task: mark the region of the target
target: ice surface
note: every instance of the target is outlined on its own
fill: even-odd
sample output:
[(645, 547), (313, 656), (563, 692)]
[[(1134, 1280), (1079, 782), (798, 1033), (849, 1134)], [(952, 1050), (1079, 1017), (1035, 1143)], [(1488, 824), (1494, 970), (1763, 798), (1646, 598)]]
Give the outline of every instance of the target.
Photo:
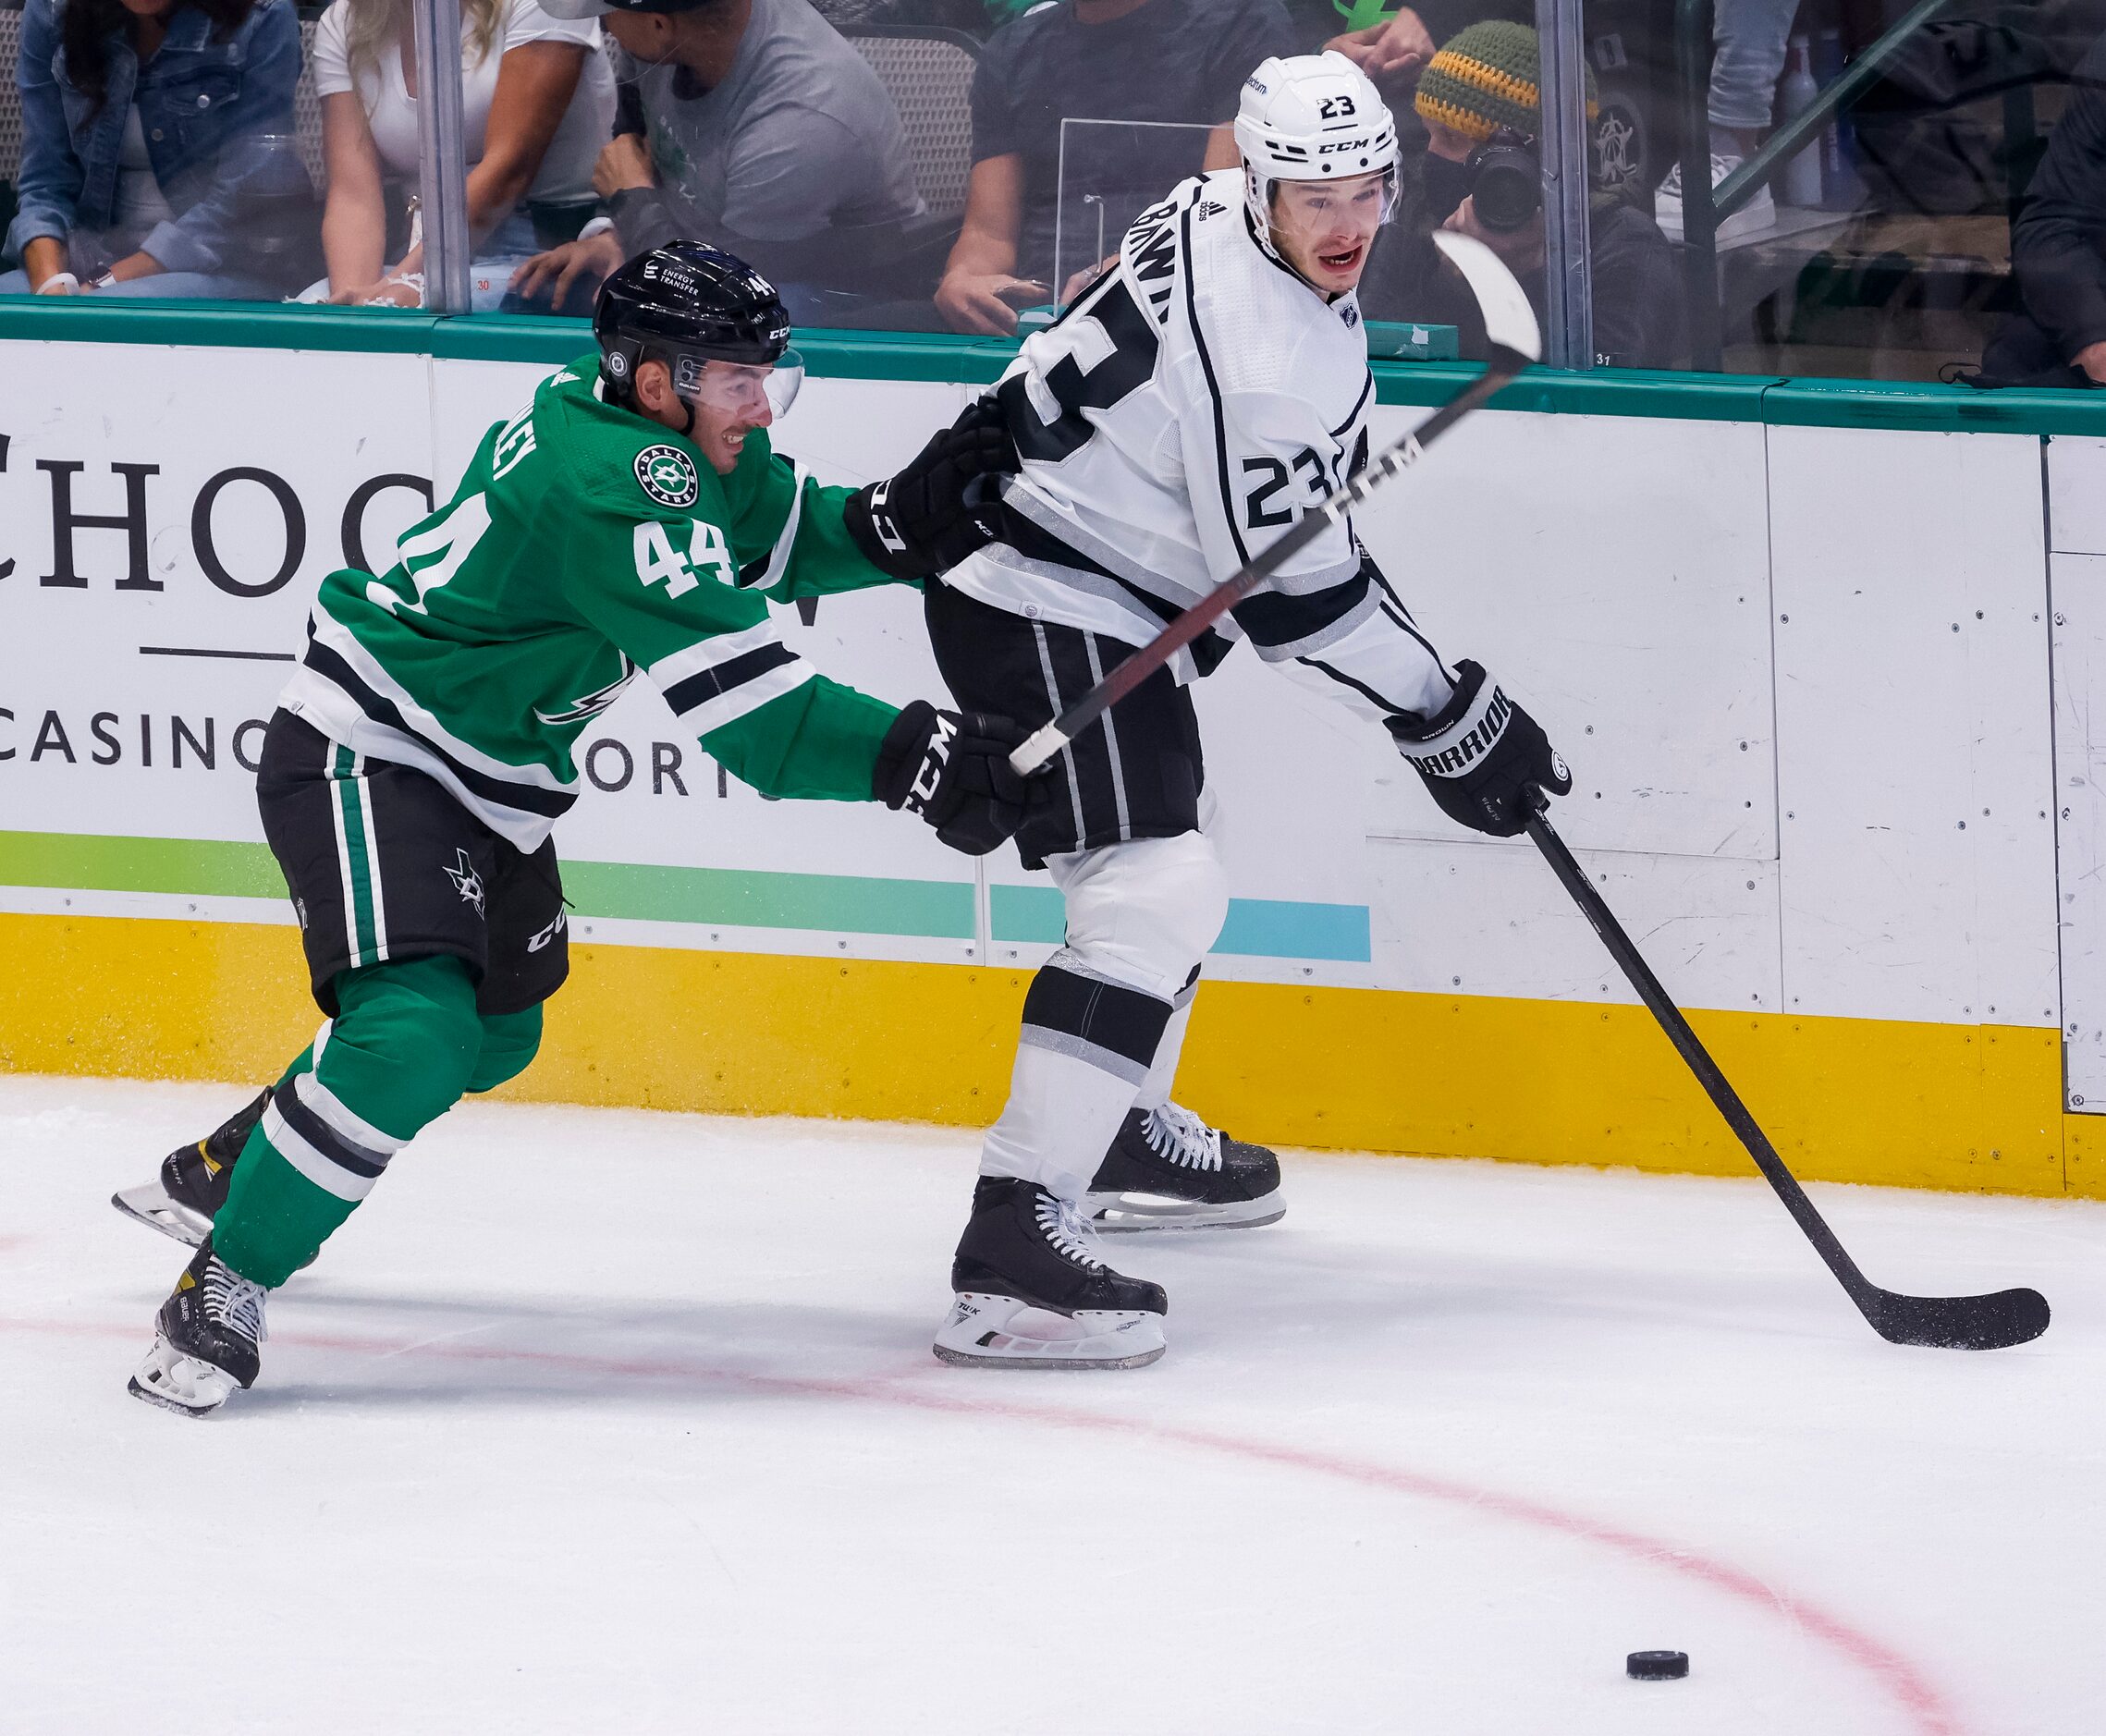
[[(0, 1731), (223, 1732), (1411, 1732), (1414, 1736), (1707, 1736), (1905, 1732), (2072, 1736), (2106, 1728), (2106, 1208), (1827, 1187), (1819, 1202), (1876, 1282), (1939, 1292), (2038, 1284), (2057, 1319), (2037, 1345), (1987, 1355), (1892, 1348), (1868, 1332), (1761, 1184), (1372, 1158), (1292, 1158), (1284, 1224), (1204, 1239), (1120, 1238), (1114, 1258), (1169, 1288), (1171, 1351), (1155, 1369), (1102, 1375), (950, 1371), (928, 1354), (974, 1161), (971, 1135), (934, 1130), (472, 1106), (424, 1136), (312, 1268), (275, 1299), (262, 1384), (202, 1424), (141, 1406), (123, 1390), (183, 1250), (109, 1209), (106, 1196), (239, 1105), (244, 1090), (12, 1077), (0, 1096)], [(1625, 1653), (1669, 1646), (1692, 1655), (1686, 1681), (1628, 1682)]]

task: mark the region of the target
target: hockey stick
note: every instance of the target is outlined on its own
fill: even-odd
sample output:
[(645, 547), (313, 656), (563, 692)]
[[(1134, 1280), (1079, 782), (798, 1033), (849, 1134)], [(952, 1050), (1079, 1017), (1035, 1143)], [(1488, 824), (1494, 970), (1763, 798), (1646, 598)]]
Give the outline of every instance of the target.
[(1799, 1226), (1875, 1331), (1892, 1343), (1974, 1350), (2003, 1348), (2027, 1342), (2045, 1332), (2051, 1317), (2049, 1303), (2038, 1291), (2024, 1287), (1971, 1297), (1919, 1297), (1890, 1291), (1868, 1281), (1818, 1211), (1545, 815), (1539, 809), (1525, 822), (1528, 835), (1602, 940), (1610, 954)]
[(1035, 771), (1292, 558), (1385, 483), (1417, 462), (1426, 448), (1540, 357), (1540, 333), (1525, 294), (1502, 262), (1483, 242), (1442, 230), (1431, 238), (1466, 279), (1484, 317), (1492, 359), (1488, 369), (1407, 435), (1376, 456), (1344, 486), (1305, 512), (1289, 531), (1213, 591), (1166, 626), (1149, 644), (1129, 654), (1087, 692), (1011, 752), (1010, 764), (1020, 776)]

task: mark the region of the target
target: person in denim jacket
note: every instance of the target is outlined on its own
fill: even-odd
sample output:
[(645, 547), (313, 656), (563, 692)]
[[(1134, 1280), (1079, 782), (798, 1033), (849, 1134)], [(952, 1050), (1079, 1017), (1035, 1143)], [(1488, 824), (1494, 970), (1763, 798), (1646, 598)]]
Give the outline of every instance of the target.
[(313, 192), (294, 144), (293, 101), (300, 68), (300, 31), (291, 0), (27, 0), (17, 71), (26, 132), (18, 185), (19, 210), (7, 233), (6, 250), (23, 267), (0, 276), (0, 291), (219, 298), (275, 298), (297, 284), (312, 245), (300, 231), (314, 226)]

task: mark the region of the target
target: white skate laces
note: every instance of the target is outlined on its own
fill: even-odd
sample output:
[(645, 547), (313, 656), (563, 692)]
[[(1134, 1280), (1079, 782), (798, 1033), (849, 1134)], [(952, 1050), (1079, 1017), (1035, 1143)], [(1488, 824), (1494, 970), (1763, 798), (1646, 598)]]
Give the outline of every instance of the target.
[(1221, 1135), (1193, 1112), (1170, 1102), (1150, 1109), (1142, 1128), (1145, 1140), (1155, 1155), (1179, 1166), (1203, 1170), (1219, 1170), (1222, 1167)]
[(1089, 1269), (1102, 1269), (1106, 1263), (1097, 1250), (1095, 1235), (1077, 1203), (1057, 1197), (1049, 1192), (1042, 1192), (1035, 1204), (1038, 1227), (1047, 1241), (1064, 1258)]
[(265, 1288), (239, 1276), (215, 1256), (208, 1262), (203, 1282), (205, 1311), (209, 1319), (259, 1344), (267, 1339), (264, 1316)]

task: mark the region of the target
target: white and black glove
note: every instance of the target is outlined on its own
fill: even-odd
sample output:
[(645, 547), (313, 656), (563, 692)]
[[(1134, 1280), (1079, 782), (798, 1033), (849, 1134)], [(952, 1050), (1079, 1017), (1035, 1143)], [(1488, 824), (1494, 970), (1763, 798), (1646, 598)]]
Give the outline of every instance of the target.
[(1000, 478), (1018, 472), (1021, 459), (1000, 407), (991, 396), (969, 405), (950, 427), (938, 431), (907, 466), (891, 477), (854, 492), (844, 505), (844, 524), (866, 559), (897, 579), (912, 580), (941, 574), (998, 537)]
[(1437, 715), (1410, 734), (1393, 721), (1389, 726), (1402, 755), (1419, 772), (1434, 800), (1450, 817), (1467, 827), (1496, 837), (1516, 837), (1539, 804), (1538, 791), (1563, 797), (1572, 788), (1571, 774), (1561, 755), (1551, 747), (1541, 727), (1487, 678), (1481, 665), (1463, 659), (1456, 664), (1457, 684), (1450, 701)]
[(1019, 776), (1008, 757), (1027, 733), (1005, 716), (940, 710), (926, 702), (915, 701), (903, 709), (883, 740), (873, 773), (874, 796), (894, 810), (905, 808), (934, 826), (941, 842), (970, 855), (986, 855), (1014, 836), (1035, 802), (1051, 799), (1045, 778)]

